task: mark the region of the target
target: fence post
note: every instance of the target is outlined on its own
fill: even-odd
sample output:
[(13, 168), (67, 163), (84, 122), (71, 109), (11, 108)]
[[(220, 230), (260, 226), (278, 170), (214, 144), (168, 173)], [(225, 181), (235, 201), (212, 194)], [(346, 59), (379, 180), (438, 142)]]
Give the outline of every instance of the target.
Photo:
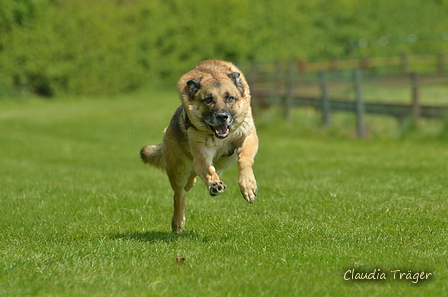
[(274, 83), (278, 84), (274, 87), (274, 96), (278, 96), (281, 98), (285, 95), (284, 90), (284, 85), (285, 87), (284, 80), (284, 74), (282, 62), (279, 60), (278, 59), (275, 63), (275, 76), (276, 82)]
[(285, 116), (286, 120), (290, 120), (291, 107), (293, 98), (294, 84), (293, 77), (294, 79), (294, 67), (295, 63), (291, 62), (288, 65), (287, 80), (286, 85), (285, 104), (284, 109), (285, 107)]
[(362, 70), (358, 68), (354, 70), (355, 90), (356, 109), (357, 119), (357, 131), (358, 137), (363, 138), (365, 138), (366, 135), (365, 130), (364, 118), (365, 110), (365, 106), (363, 101), (362, 86)]
[(322, 104), (322, 121), (324, 126), (330, 126), (330, 103), (328, 95), (328, 90), (327, 86), (328, 80), (328, 72), (325, 70), (321, 70), (319, 73), (321, 84)]
[(411, 74), (412, 96), (412, 116), (415, 123), (416, 124), (418, 123), (420, 116), (419, 89), (419, 74), (414, 72), (412, 73)]

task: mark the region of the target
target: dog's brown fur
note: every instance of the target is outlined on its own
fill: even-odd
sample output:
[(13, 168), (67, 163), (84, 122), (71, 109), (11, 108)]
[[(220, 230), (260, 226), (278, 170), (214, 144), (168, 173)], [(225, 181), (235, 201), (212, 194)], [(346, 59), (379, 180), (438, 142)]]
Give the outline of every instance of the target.
[(226, 186), (220, 179), (219, 174), (233, 162), (238, 162), (238, 181), (241, 193), (249, 203), (253, 203), (257, 194), (257, 186), (252, 167), (258, 148), (258, 139), (251, 112), (249, 87), (241, 71), (233, 63), (217, 60), (208, 60), (200, 63), (191, 71), (182, 76), (177, 85), (182, 104), (176, 111), (164, 133), (163, 142), (158, 145), (150, 145), (141, 149), (141, 157), (144, 162), (166, 171), (174, 193), (174, 214), (172, 220), (172, 228), (174, 232), (182, 232), (186, 223), (184, 214), (186, 194), (194, 185), (197, 175), (203, 180), (213, 197), (225, 192)]

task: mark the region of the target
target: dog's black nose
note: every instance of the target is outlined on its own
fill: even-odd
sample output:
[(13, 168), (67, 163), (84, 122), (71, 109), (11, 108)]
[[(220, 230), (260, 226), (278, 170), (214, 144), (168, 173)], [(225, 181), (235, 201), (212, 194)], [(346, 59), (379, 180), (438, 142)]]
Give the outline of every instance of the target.
[(220, 122), (224, 122), (228, 120), (229, 116), (227, 113), (217, 113), (216, 116), (217, 120), (222, 121)]

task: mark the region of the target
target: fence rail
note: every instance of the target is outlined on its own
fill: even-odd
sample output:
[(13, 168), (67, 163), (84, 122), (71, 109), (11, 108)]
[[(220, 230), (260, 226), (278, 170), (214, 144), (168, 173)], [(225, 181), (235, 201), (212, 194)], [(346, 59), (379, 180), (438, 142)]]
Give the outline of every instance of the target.
[[(409, 72), (410, 67), (415, 68), (417, 63), (432, 66), (437, 69), (431, 79), (435, 80), (443, 75), (445, 68), (445, 60), (444, 55), (430, 56), (408, 56), (404, 55), (398, 57), (359, 59), (344, 61), (339, 61), (335, 59), (331, 61), (318, 63), (307, 63), (303, 61), (288, 64), (286, 68), (282, 63), (258, 65), (253, 65), (249, 74), (249, 78), (251, 86), (254, 112), (269, 105), (278, 103), (283, 104), (286, 118), (290, 117), (290, 108), (300, 106), (311, 106), (322, 111), (322, 120), (324, 125), (330, 125), (330, 112), (336, 110), (357, 113), (357, 129), (359, 137), (365, 137), (364, 113), (392, 116), (399, 119), (412, 118), (417, 122), (421, 118), (439, 119), (448, 116), (448, 106), (438, 106), (422, 105), (420, 98), (421, 76), (416, 72)], [(368, 73), (374, 67), (384, 67), (386, 66), (400, 66), (402, 75), (393, 79), (388, 77), (388, 83), (395, 81), (408, 82), (411, 92), (410, 104), (381, 103), (377, 102), (364, 102), (363, 87), (363, 73)], [(353, 70), (351, 81), (355, 90), (355, 98), (339, 98), (329, 95), (329, 85), (338, 84), (345, 80), (330, 78), (328, 72), (333, 73), (343, 70)], [(309, 83), (319, 84), (319, 90), (312, 95), (301, 92), (300, 87)]]
[[(402, 119), (412, 116), (414, 107), (411, 105), (394, 104), (382, 103), (364, 103), (366, 113), (391, 116)], [(440, 106), (434, 106), (420, 105), (420, 117), (425, 118), (441, 118), (448, 115), (448, 107)], [(290, 105), (295, 107), (310, 106), (320, 110), (324, 109), (324, 104), (322, 98), (314, 97), (294, 97)], [(334, 110), (352, 112), (356, 112), (356, 102), (352, 102), (344, 100), (330, 100), (330, 109)], [(271, 105), (279, 100), (269, 100)], [(258, 92), (255, 96), (260, 96)]]
[[(445, 73), (447, 60), (445, 54), (441, 53), (436, 55), (411, 55), (405, 54), (397, 56), (383, 57), (365, 57), (346, 60), (342, 60), (335, 58), (329, 61), (317, 62), (309, 62), (303, 59), (291, 63), (298, 73), (303, 74), (326, 70), (334, 72), (359, 68), (366, 70), (374, 68), (379, 68), (397, 66), (401, 69), (402, 73), (407, 73), (412, 71), (412, 66), (430, 66), (438, 73)], [(285, 63), (278, 61), (274, 63), (257, 64), (259, 73), (273, 73), (281, 71)]]

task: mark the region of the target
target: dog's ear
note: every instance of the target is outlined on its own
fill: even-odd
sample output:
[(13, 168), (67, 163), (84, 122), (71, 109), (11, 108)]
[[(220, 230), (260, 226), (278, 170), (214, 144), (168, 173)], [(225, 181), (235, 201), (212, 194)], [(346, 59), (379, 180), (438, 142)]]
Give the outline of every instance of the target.
[(229, 77), (240, 92), (243, 97), (244, 95), (244, 87), (243, 85), (240, 77), (241, 73), (237, 72), (231, 72), (233, 73), (229, 73), (228, 76)]
[(200, 80), (196, 79), (192, 79), (188, 81), (187, 81), (186, 85), (187, 84), (189, 88), (189, 92), (188, 93), (189, 97), (191, 97), (195, 94), (197, 93), (197, 92), (200, 88)]

